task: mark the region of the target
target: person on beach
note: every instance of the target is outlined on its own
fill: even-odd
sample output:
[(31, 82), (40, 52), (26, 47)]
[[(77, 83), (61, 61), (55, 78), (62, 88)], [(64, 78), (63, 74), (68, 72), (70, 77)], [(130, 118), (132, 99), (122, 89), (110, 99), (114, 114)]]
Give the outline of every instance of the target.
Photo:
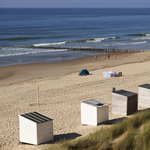
[(104, 59), (106, 59), (106, 54), (104, 54)]
[(108, 59), (110, 59), (110, 54), (108, 54)]
[(117, 59), (117, 54), (115, 52), (115, 56), (114, 54), (115, 59)]
[(97, 55), (95, 55), (95, 59), (97, 62)]

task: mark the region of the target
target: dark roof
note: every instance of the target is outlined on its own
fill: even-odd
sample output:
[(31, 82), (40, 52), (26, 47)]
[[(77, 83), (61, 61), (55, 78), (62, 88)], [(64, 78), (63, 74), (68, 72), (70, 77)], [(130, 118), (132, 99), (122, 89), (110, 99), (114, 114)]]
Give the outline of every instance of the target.
[(138, 93), (134, 93), (129, 91), (121, 90), (117, 90), (119, 91), (111, 92), (114, 93), (119, 94), (125, 96), (132, 96)]
[(94, 99), (88, 99), (90, 100), (83, 101), (80, 103), (84, 103), (97, 107), (104, 105), (108, 105), (106, 103), (99, 101), (98, 101)]
[(46, 116), (35, 111), (36, 112), (25, 113), (27, 114), (21, 114), (20, 116), (24, 117), (30, 120), (39, 124), (40, 123), (46, 122), (52, 120), (54, 120)]
[(144, 85), (139, 85), (139, 87), (141, 87), (145, 88), (150, 89), (150, 84), (142, 84)]

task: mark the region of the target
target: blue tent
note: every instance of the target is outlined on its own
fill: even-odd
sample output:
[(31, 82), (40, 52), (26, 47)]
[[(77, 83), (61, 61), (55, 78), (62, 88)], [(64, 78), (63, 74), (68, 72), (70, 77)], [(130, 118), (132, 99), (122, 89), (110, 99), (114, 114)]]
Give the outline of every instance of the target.
[(89, 72), (85, 69), (84, 69), (80, 71), (79, 74), (80, 75), (89, 75)]

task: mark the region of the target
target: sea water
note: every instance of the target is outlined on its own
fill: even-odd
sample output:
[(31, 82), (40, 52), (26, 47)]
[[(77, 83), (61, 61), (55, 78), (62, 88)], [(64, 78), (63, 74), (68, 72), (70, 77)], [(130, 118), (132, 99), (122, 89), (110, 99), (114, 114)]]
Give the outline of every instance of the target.
[[(80, 51), (81, 48), (98, 49), (143, 49), (150, 50), (150, 8), (133, 8), (119, 8), (96, 8), (87, 9), (77, 8), (17, 8), (0, 8), (0, 66), (31, 63), (60, 61), (79, 58), (99, 54), (95, 51), (91, 52)], [(75, 51), (71, 51), (70, 48), (80, 49)]]

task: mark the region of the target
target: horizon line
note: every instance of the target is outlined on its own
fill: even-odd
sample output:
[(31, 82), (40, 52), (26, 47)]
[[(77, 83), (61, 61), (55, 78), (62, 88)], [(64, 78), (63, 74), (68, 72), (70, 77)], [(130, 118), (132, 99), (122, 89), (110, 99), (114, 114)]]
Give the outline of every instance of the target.
[(78, 9), (76, 8), (85, 9), (120, 9), (118, 8), (123, 9), (141, 9), (150, 8), (150, 7), (0, 7), (1, 8), (26, 8), (24, 9), (28, 8), (32, 8), (31, 9), (33, 8), (42, 9), (40, 8), (44, 9), (42, 8), (51, 9)]

